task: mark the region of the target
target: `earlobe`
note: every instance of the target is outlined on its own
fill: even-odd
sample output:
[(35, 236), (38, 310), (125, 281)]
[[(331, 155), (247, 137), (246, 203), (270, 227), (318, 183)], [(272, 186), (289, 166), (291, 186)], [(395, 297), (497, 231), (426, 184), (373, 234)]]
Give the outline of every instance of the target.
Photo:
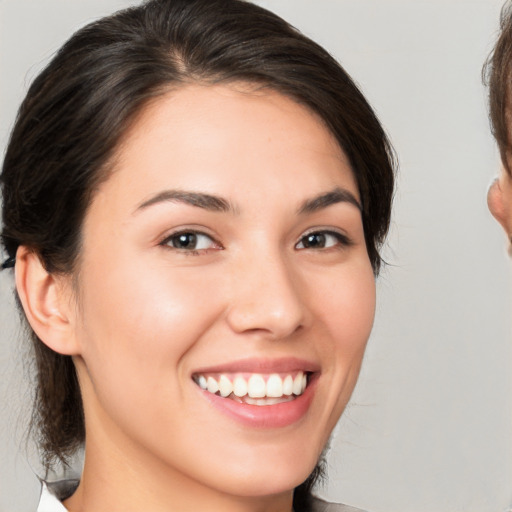
[(48, 347), (59, 353), (67, 355), (76, 355), (80, 353), (78, 345), (74, 335), (72, 307), (68, 295), (65, 291), (64, 277), (54, 275), (46, 271), (38, 255), (24, 246), (19, 246), (16, 257), (15, 274), (17, 292), (29, 323), (36, 334)]

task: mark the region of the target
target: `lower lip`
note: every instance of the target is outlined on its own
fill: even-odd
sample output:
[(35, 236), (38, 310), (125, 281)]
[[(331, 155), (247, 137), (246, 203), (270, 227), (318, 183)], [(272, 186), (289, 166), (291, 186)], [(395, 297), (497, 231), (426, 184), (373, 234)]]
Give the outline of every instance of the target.
[(272, 405), (260, 406), (236, 402), (236, 401), (228, 398), (224, 398), (201, 389), (197, 386), (198, 391), (218, 410), (245, 425), (256, 428), (280, 428), (288, 426), (301, 420), (306, 414), (311, 404), (314, 394), (317, 380), (314, 376), (310, 381), (306, 389), (303, 394), (290, 401)]

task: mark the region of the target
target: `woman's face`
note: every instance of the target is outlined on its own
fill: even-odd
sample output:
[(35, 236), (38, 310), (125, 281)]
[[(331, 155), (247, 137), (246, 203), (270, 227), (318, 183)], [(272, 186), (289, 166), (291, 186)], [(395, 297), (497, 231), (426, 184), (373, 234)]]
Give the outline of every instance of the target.
[(251, 91), (240, 86), (189, 86), (156, 99), (139, 116), (120, 145), (113, 174), (98, 188), (84, 222), (73, 335), (80, 352), (75, 358), (84, 399), (88, 452), (123, 467), (140, 481), (157, 475), (191, 490), (194, 486), (240, 496), (258, 496), (287, 492), (309, 476), (353, 390), (374, 316), (374, 278), (365, 245), (357, 187), (347, 159), (325, 126), (308, 109), (273, 91)]

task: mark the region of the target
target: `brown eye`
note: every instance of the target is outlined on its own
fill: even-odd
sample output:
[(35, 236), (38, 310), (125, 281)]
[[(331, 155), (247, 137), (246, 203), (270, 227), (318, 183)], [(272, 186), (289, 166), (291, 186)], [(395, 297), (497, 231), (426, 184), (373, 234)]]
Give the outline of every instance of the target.
[(172, 235), (165, 239), (162, 244), (178, 250), (187, 251), (194, 251), (214, 248), (216, 245), (213, 239), (209, 236), (203, 233), (193, 232), (181, 232)]
[(337, 245), (346, 246), (350, 244), (348, 238), (342, 234), (330, 231), (318, 231), (304, 235), (296, 245), (295, 249), (324, 249), (337, 246)]
[(306, 236), (302, 238), (302, 244), (304, 248), (325, 248), (327, 240), (327, 236), (322, 233), (313, 233)]

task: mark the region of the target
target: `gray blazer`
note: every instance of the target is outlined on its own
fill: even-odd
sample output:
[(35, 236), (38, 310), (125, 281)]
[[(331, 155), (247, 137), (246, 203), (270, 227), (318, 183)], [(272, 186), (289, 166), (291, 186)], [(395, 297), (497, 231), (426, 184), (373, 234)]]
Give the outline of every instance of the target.
[(313, 502), (313, 508), (312, 512), (365, 512), (360, 509), (345, 505), (341, 504), (330, 503), (325, 501), (318, 498), (315, 498)]

